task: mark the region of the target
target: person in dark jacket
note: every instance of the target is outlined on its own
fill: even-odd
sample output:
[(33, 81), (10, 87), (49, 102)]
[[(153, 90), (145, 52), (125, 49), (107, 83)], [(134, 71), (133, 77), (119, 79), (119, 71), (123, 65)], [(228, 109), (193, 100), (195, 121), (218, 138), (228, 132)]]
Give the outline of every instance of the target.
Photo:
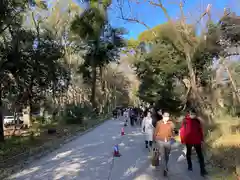
[(194, 110), (190, 110), (189, 115), (188, 113), (183, 121), (180, 131), (181, 142), (186, 145), (187, 152), (186, 155), (188, 166), (188, 170), (191, 171), (192, 171), (192, 163), (191, 159), (192, 147), (194, 147), (197, 154), (200, 166), (200, 172), (202, 176), (205, 176), (207, 173), (205, 167), (204, 158), (202, 150), (202, 144), (204, 140), (202, 125), (200, 120), (196, 115), (196, 111)]
[(117, 109), (116, 108), (112, 111), (113, 117), (115, 120), (117, 117)]

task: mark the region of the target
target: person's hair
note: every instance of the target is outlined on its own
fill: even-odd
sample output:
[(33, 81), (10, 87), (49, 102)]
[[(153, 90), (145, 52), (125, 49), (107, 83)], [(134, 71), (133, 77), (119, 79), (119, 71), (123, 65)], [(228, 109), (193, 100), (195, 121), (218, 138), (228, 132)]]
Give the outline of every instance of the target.
[(153, 113), (149, 110), (151, 109), (146, 109), (144, 112), (144, 117), (147, 117), (148, 113), (152, 113), (151, 114)]
[(189, 111), (189, 113), (196, 114), (197, 114), (196, 110), (193, 108), (192, 107)]

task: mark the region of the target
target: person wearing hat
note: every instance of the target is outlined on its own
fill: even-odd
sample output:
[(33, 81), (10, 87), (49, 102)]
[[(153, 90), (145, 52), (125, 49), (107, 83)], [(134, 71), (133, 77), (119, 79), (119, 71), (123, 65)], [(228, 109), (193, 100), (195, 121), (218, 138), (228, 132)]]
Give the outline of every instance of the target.
[(204, 140), (202, 125), (201, 119), (197, 117), (196, 111), (193, 109), (191, 109), (188, 113), (183, 121), (182, 125), (180, 129), (180, 133), (181, 141), (183, 144), (186, 144), (186, 148), (187, 150), (186, 155), (188, 166), (188, 170), (191, 171), (193, 170), (192, 165), (191, 157), (192, 151), (193, 146), (197, 154), (200, 166), (200, 170), (201, 176), (205, 176), (207, 173), (206, 169), (205, 168), (204, 158), (202, 150), (202, 144)]
[(174, 135), (174, 125), (172, 121), (171, 122), (169, 113), (165, 112), (163, 115), (162, 121), (158, 121), (156, 125), (156, 127), (154, 131), (153, 138), (156, 143), (157, 147), (159, 150), (161, 157), (161, 162), (163, 166), (164, 170), (163, 171), (164, 176), (167, 176), (168, 168), (168, 164), (171, 147), (171, 143)]

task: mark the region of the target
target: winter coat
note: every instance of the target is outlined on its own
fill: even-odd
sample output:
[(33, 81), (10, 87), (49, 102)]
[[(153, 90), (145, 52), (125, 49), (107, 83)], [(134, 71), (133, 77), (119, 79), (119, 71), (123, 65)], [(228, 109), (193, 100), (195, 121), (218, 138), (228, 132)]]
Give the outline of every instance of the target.
[(165, 123), (162, 121), (157, 122), (156, 128), (155, 129), (154, 136), (155, 140), (166, 141), (170, 141), (173, 137), (174, 125), (172, 121), (170, 120), (169, 120)]
[(145, 140), (147, 141), (151, 141), (153, 140), (153, 136), (154, 128), (152, 124), (152, 118), (150, 117), (144, 117), (142, 121), (142, 129), (145, 135)]
[(184, 144), (201, 144), (201, 143), (203, 140), (203, 132), (201, 123), (199, 119), (197, 118), (191, 119), (188, 114), (183, 121), (182, 125), (180, 129), (180, 134), (181, 142)]

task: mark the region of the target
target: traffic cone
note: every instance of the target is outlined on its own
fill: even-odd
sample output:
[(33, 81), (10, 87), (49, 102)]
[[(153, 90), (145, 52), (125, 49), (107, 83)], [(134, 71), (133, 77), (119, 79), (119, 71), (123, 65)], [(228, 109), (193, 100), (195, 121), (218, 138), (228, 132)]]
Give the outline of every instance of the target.
[(121, 133), (122, 136), (125, 135), (124, 130), (124, 128), (122, 126)]
[(113, 156), (116, 157), (120, 157), (121, 155), (119, 151), (118, 145), (115, 145), (114, 148)]

